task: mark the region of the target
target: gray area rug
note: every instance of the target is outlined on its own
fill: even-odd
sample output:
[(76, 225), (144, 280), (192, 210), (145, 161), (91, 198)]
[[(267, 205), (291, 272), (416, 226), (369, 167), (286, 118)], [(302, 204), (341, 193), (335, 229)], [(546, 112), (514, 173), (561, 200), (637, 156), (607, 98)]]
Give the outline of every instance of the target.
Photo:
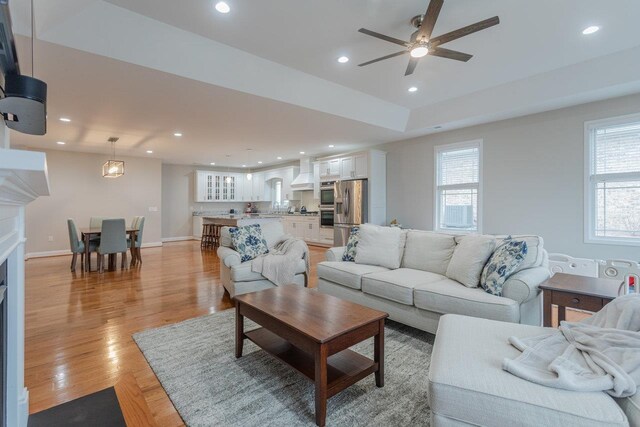
[[(314, 384), (304, 376), (260, 349), (250, 341), (245, 341), (243, 357), (237, 360), (234, 355), (234, 309), (135, 334), (133, 338), (141, 350), (187, 426), (315, 426), (314, 409)], [(429, 413), (427, 401), (427, 378), (434, 335), (392, 322), (388, 322), (385, 331), (385, 387), (376, 388), (373, 374), (329, 399), (327, 410), (327, 426), (429, 426)], [(351, 348), (368, 357), (373, 357), (373, 338)], [(245, 319), (245, 331), (257, 326)]]

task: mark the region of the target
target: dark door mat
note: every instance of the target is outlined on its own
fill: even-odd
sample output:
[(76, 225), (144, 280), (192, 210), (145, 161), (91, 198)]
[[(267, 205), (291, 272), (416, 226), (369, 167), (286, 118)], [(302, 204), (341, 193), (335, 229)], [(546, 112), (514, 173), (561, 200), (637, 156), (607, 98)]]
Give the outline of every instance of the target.
[(78, 426), (107, 427), (126, 426), (125, 422), (114, 388), (112, 387), (68, 402), (34, 414), (30, 415), (28, 421), (28, 427), (71, 427)]

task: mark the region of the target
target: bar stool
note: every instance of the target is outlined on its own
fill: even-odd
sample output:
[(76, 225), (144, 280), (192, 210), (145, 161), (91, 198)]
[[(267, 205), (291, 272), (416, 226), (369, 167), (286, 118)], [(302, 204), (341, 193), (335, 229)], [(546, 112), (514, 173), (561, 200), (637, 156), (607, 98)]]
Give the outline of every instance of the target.
[(206, 249), (214, 247), (213, 230), (213, 224), (203, 224), (202, 229), (201, 245), (201, 249)]
[(211, 224), (212, 226), (212, 233), (213, 245), (214, 249), (219, 247), (220, 245), (221, 230), (222, 226), (221, 224)]

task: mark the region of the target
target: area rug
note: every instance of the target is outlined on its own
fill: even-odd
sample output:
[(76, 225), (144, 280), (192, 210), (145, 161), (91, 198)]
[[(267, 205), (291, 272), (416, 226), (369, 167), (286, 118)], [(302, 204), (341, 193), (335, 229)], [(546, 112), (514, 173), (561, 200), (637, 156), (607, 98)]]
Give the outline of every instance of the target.
[[(234, 309), (135, 334), (134, 338), (180, 415), (188, 426), (315, 426), (314, 409), (314, 385), (308, 379), (260, 349), (250, 341), (245, 341), (243, 357), (236, 359), (234, 355)], [(392, 322), (388, 322), (385, 332), (385, 387), (376, 388), (373, 374), (329, 399), (327, 409), (327, 426), (392, 426), (411, 425), (428, 426), (430, 413), (427, 402), (427, 378), (434, 335)], [(368, 357), (373, 357), (373, 338), (351, 348)], [(254, 329), (257, 325), (245, 319), (245, 330)]]
[(59, 405), (43, 411), (30, 415), (28, 419), (28, 427), (84, 427), (88, 426), (97, 427), (126, 427), (126, 423), (119, 404), (115, 390), (112, 386), (108, 388), (94, 393)]

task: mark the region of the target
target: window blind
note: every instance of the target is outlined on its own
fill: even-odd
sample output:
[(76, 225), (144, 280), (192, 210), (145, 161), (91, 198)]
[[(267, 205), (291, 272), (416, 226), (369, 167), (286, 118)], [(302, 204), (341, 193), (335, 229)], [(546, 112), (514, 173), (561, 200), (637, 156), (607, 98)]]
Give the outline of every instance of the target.
[(476, 146), (472, 148), (459, 149), (448, 151), (439, 152), (439, 162), (438, 185), (442, 186), (472, 184), (477, 184), (479, 181), (479, 150)]
[(640, 172), (640, 123), (630, 124), (630, 125), (602, 127), (595, 129), (594, 154), (594, 166), (593, 170), (597, 175), (606, 174)]

